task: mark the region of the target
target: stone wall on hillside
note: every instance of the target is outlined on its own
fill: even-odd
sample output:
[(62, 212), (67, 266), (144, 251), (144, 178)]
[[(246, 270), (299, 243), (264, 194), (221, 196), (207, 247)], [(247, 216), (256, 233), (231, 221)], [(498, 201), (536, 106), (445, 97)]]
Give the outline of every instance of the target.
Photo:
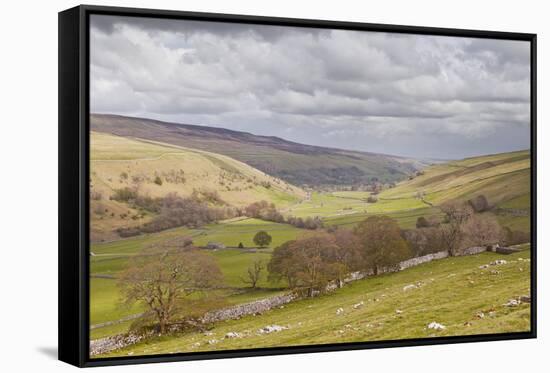
[(226, 320), (235, 319), (248, 315), (262, 313), (269, 310), (283, 305), (290, 302), (297, 297), (293, 294), (285, 294), (277, 296), (262, 299), (252, 302), (231, 307), (209, 312), (204, 315), (201, 322), (207, 323)]
[(480, 246), (482, 247), (472, 247), (465, 249), (461, 252), (461, 256), (474, 255), (487, 251), (487, 248), (484, 246)]
[(441, 259), (448, 257), (448, 252), (446, 251), (442, 251), (438, 252), (422, 256), (413, 258), (400, 262), (399, 266), (400, 270), (402, 270), (419, 265), (425, 263), (430, 262), (434, 260)]

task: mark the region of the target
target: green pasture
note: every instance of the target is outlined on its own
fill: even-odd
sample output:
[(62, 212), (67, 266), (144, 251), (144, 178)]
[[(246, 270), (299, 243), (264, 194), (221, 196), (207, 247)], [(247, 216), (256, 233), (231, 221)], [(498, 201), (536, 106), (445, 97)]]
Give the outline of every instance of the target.
[[(449, 258), (431, 262), (396, 273), (374, 277), (356, 282), (325, 296), (295, 302), (258, 316), (248, 316), (240, 319), (213, 324), (208, 334), (197, 332), (157, 337), (100, 357), (222, 350), (366, 341), (372, 341), (529, 331), (530, 327), (530, 303), (525, 303), (512, 307), (505, 305), (508, 301), (530, 293), (530, 252), (527, 250), (510, 256), (488, 253), (467, 257)], [(267, 334), (258, 333), (259, 329), (268, 325), (279, 325), (289, 329)], [(479, 267), (498, 259), (505, 259), (507, 263), (483, 269)], [(426, 328), (432, 321), (444, 325), (445, 329), (435, 330)], [(239, 338), (224, 338), (229, 331), (241, 334)], [(419, 287), (404, 291), (404, 287), (413, 283)], [(343, 309), (342, 314), (336, 314), (339, 308)]]

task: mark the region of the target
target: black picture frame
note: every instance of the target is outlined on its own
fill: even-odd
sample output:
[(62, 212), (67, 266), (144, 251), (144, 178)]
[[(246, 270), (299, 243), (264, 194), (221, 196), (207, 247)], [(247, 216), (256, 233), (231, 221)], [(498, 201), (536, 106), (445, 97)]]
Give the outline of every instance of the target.
[[(59, 13), (59, 228), (59, 335), (59, 360), (81, 367), (241, 357), (396, 347), (537, 338), (537, 258), (536, 229), (537, 225), (536, 184), (537, 155), (536, 146), (537, 98), (536, 34), (377, 24), (320, 20), (252, 16), (82, 5)], [(531, 46), (531, 241), (531, 295), (531, 330), (526, 332), (397, 340), (288, 347), (162, 355), (90, 359), (88, 350), (89, 340), (89, 168), (89, 17), (93, 14), (163, 18), (257, 24), (388, 32), (397, 33), (469, 37), (528, 41)]]

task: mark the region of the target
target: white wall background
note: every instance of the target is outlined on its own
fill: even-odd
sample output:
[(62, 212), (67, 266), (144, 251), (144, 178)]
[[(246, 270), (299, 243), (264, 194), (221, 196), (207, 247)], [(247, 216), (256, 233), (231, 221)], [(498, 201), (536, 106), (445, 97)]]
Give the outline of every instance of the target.
[[(75, 1), (28, 1), (7, 1), (2, 4), (0, 27), (0, 85), (1, 105), (0, 128), (0, 297), (0, 370), (5, 372), (28, 371), (68, 371), (74, 368), (56, 360), (57, 328), (57, 12), (79, 4)], [(375, 1), (221, 0), (153, 1), (120, 0), (116, 1), (95, 1), (94, 4), (290, 17), (525, 32), (538, 33), (538, 98), (539, 212), (550, 210), (548, 194), (541, 193), (548, 187), (548, 170), (550, 138), (545, 105), (549, 99), (546, 89), (550, 72), (550, 26), (544, 1), (466, 0), (455, 1), (425, 0)], [(323, 372), (393, 371), (454, 372), (482, 371), (486, 372), (539, 371), (548, 363), (549, 337), (548, 307), (549, 301), (549, 272), (545, 265), (550, 259), (545, 246), (549, 243), (548, 221), (539, 213), (539, 309), (539, 336), (537, 340), (514, 341), (299, 355), (132, 366), (112, 368), (122, 372), (174, 372), (183, 369), (187, 372), (285, 372), (305, 370)]]

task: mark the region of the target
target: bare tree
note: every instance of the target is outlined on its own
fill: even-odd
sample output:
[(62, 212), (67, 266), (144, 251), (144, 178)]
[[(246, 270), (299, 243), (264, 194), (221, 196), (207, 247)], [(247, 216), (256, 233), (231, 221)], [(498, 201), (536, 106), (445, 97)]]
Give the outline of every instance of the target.
[(492, 245), (498, 243), (504, 239), (504, 232), (497, 220), (493, 215), (474, 215), (462, 226), (466, 246), (479, 246)]
[(253, 289), (255, 289), (256, 288), (258, 283), (261, 278), (261, 274), (265, 267), (262, 261), (260, 260), (256, 260), (248, 267), (247, 272), (247, 277), (241, 277), (241, 281), (242, 281), (247, 284), (250, 284)]
[(441, 238), (450, 256), (456, 255), (464, 238), (464, 233), (463, 226), (473, 214), (473, 210), (470, 206), (458, 201), (450, 201), (443, 204), (440, 208), (445, 214), (446, 224), (441, 225)]
[(167, 330), (168, 325), (173, 321), (178, 312), (189, 300), (189, 295), (199, 292), (203, 292), (221, 283), (223, 277), (215, 259), (191, 246), (181, 247), (161, 247), (145, 248), (141, 253), (130, 259), (128, 267), (122, 272), (119, 282), (122, 292), (124, 301), (128, 304), (140, 303), (146, 306), (155, 317), (159, 325), (160, 333), (164, 334)]

